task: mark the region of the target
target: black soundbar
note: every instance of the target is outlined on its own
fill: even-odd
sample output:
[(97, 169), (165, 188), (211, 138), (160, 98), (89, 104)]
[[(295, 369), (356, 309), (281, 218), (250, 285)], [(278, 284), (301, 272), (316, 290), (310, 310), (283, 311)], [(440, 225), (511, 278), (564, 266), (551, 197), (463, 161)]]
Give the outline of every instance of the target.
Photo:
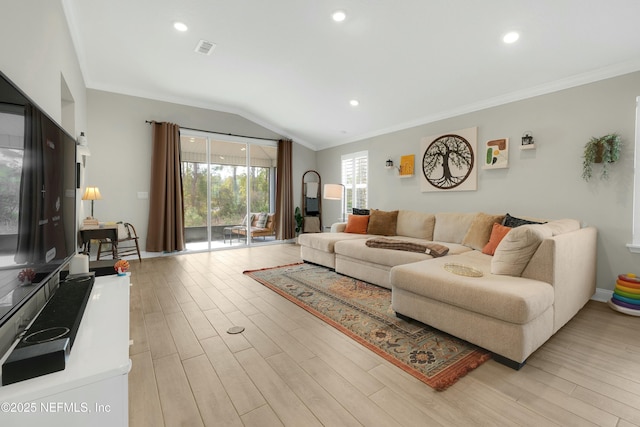
[(49, 300), (13, 350), (2, 366), (2, 386), (55, 372), (65, 369), (67, 359), (71, 350), (95, 280), (95, 274), (69, 276), (61, 282), (58, 289)]

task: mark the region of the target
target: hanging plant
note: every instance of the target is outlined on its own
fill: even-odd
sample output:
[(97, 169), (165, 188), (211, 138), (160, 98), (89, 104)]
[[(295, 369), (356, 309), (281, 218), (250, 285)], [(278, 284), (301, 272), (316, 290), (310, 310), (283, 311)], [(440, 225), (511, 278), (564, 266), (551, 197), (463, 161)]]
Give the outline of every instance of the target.
[(583, 168), (582, 177), (585, 181), (589, 181), (592, 177), (593, 172), (592, 167), (594, 163), (602, 163), (601, 179), (607, 179), (609, 175), (609, 164), (618, 161), (620, 157), (620, 152), (622, 143), (619, 135), (614, 133), (598, 138), (592, 137), (585, 146), (583, 158)]

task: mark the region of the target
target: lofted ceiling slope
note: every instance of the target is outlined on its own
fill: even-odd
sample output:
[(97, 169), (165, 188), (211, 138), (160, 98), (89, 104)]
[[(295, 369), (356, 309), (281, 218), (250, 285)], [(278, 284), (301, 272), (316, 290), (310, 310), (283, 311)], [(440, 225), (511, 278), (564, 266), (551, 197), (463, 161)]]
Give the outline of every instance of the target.
[[(524, 98), (640, 70), (640, 0), (492, 0), (479, 1), (461, 0), (182, 0), (113, 0), (106, 2), (62, 0), (87, 87), (91, 88), (235, 113), (317, 150)], [(210, 55), (193, 52), (201, 39), (216, 44)], [(514, 44), (504, 44), (501, 37), (509, 31), (519, 31), (520, 39)], [(330, 15), (339, 8), (347, 13), (345, 21), (336, 24)], [(172, 28), (175, 21), (185, 22), (189, 29), (183, 33)], [(353, 99), (360, 101), (356, 108), (348, 102)]]

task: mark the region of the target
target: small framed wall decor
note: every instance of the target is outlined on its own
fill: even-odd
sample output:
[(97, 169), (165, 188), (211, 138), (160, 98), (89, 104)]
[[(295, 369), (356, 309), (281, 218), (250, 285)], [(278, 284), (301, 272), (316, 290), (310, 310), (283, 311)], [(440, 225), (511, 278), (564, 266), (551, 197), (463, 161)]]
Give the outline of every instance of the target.
[(522, 140), (521, 149), (523, 150), (527, 150), (536, 149), (535, 145), (531, 131), (527, 131), (523, 133)]
[(485, 147), (483, 159), (483, 169), (489, 169), (508, 168), (509, 138), (503, 138), (488, 141), (485, 143)]
[(399, 169), (399, 174), (401, 178), (411, 177), (414, 175), (414, 171), (415, 155), (407, 155), (401, 156), (400, 164)]

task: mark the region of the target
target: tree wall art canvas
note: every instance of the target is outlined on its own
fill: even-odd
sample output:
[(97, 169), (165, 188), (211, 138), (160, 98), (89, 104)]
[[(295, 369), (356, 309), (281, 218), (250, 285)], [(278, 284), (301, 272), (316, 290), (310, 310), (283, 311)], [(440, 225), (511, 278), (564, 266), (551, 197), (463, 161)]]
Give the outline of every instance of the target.
[(449, 191), (477, 191), (477, 168), (475, 159), (477, 146), (477, 127), (473, 127), (454, 132), (422, 138), (421, 143), (421, 192)]

